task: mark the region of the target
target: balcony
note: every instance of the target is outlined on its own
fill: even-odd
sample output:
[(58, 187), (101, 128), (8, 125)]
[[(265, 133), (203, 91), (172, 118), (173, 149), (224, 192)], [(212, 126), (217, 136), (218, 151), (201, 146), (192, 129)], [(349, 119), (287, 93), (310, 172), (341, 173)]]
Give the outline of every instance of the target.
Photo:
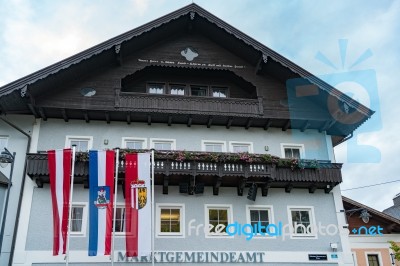
[[(313, 193), (318, 189), (323, 189), (327, 194), (338, 184), (342, 182), (341, 169), (341, 164), (332, 163), (324, 161), (301, 161), (282, 159), (268, 155), (252, 154), (214, 153), (175, 151), (171, 152), (155, 152), (155, 184), (163, 187), (163, 193), (168, 195), (168, 187), (186, 183), (193, 187), (196, 182), (213, 187), (213, 195), (218, 195), (220, 187), (237, 187), (238, 195), (243, 195), (243, 189), (254, 183), (262, 189), (262, 195), (266, 196), (269, 188), (283, 188), (288, 193), (294, 188), (308, 189), (309, 193)], [(40, 187), (49, 182), (47, 153), (27, 154), (27, 173)], [(75, 183), (82, 184), (87, 188), (89, 168), (87, 153), (78, 153), (75, 165)], [(125, 171), (124, 164), (124, 155), (129, 151), (121, 150), (119, 170), (120, 181), (122, 184)]]
[(116, 91), (115, 103), (115, 107), (122, 111), (153, 113), (184, 114), (225, 116), (234, 117), (259, 117), (263, 115), (263, 111), (262, 98), (254, 99), (224, 98), (201, 97), (174, 95), (163, 95), (128, 92), (121, 92), (118, 88)]

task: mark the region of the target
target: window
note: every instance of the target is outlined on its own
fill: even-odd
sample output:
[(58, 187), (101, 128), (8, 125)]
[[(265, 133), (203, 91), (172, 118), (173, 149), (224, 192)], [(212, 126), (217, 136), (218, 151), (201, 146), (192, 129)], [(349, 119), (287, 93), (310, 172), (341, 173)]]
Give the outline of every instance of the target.
[(116, 205), (116, 209), (115, 226), (115, 230), (116, 234), (123, 234), (125, 231), (125, 207)]
[(148, 84), (148, 92), (152, 94), (164, 94), (165, 92), (165, 85), (160, 83), (150, 83), (152, 84)]
[(230, 150), (230, 152), (238, 153), (239, 152), (245, 152), (252, 153), (253, 151), (253, 143), (249, 142), (229, 142)]
[(132, 149), (146, 149), (147, 147), (147, 139), (145, 138), (135, 138), (126, 137), (122, 138), (122, 146), (123, 148)]
[(185, 95), (185, 85), (176, 85), (172, 84), (171, 86), (170, 84), (170, 94), (173, 95)]
[(215, 141), (203, 140), (202, 143), (202, 151), (211, 152), (226, 152), (225, 143), (224, 141)]
[(151, 144), (151, 148), (153, 148), (156, 150), (175, 150), (176, 148), (176, 141), (173, 139), (150, 139)]
[[(255, 225), (259, 226), (259, 222), (262, 226), (266, 227), (271, 223), (273, 223), (272, 216), (272, 206), (258, 205), (248, 205), (246, 206), (247, 210), (246, 214), (247, 216), (247, 223), (252, 225), (254, 229)], [(274, 229), (272, 228), (270, 229), (264, 228), (260, 231), (266, 234), (269, 233), (275, 233)]]
[(232, 223), (232, 209), (231, 205), (215, 205), (209, 204), (211, 205), (205, 205), (205, 224), (207, 229), (206, 232), (207, 232), (206, 236), (222, 236), (229, 237), (225, 231), (228, 224)]
[(166, 204), (157, 204), (157, 224), (156, 222), (157, 230), (157, 236), (163, 237), (167, 236), (184, 237), (184, 204)]
[(191, 95), (194, 96), (203, 96), (203, 97), (207, 96), (207, 87), (205, 86), (190, 86), (191, 88)]
[(288, 214), (290, 224), (292, 225), (291, 230), (293, 236), (306, 237), (314, 237), (316, 236), (315, 227), (314, 229), (315, 221), (313, 214), (313, 207), (290, 207), (289, 205), (288, 209), (289, 213), (289, 216)]
[(5, 148), (7, 147), (8, 141), (8, 137), (4, 136), (0, 136), (0, 151), (1, 153), (4, 149)]
[(76, 147), (76, 151), (79, 152), (85, 152), (92, 148), (93, 138), (89, 136), (66, 136), (66, 147), (71, 148), (74, 144)]
[(73, 235), (77, 235), (84, 236), (86, 232), (87, 214), (87, 204), (85, 203), (72, 203), (71, 218), (71, 234)]
[(283, 159), (284, 158), (293, 159), (297, 159), (304, 158), (304, 145), (302, 144), (281, 144), (281, 150)]
[(380, 253), (376, 253), (370, 254), (372, 253), (365, 254), (367, 255), (368, 266), (379, 266), (383, 265), (381, 260), (380, 257)]
[(227, 88), (219, 87), (213, 87), (212, 90), (212, 96), (215, 97), (226, 98), (227, 96), (228, 89)]

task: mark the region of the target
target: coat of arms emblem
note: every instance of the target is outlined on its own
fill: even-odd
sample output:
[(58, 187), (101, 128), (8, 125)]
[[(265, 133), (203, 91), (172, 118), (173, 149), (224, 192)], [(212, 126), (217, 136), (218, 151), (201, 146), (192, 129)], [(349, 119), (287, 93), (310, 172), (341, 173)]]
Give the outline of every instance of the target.
[(131, 182), (131, 205), (133, 209), (137, 209), (138, 210), (144, 208), (147, 202), (147, 188), (144, 180), (136, 180)]
[(97, 196), (96, 201), (94, 201), (95, 206), (98, 208), (102, 209), (107, 207), (110, 201), (109, 197), (110, 193), (110, 188), (107, 186), (99, 186), (97, 189)]

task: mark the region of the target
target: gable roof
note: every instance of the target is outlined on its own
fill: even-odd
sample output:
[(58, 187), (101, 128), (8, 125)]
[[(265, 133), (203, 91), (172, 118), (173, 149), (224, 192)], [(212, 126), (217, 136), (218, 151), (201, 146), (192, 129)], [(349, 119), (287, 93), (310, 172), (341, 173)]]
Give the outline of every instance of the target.
[(358, 208), (362, 208), (367, 210), (368, 212), (385, 220), (389, 223), (391, 223), (396, 224), (400, 229), (400, 220), (393, 217), (377, 210), (353, 200), (344, 196), (342, 196), (343, 203), (345, 203), (349, 204)]
[[(156, 31), (160, 34), (164, 34), (160, 29), (167, 25), (174, 30), (179, 29), (177, 25), (178, 21), (188, 21), (192, 20), (197, 21), (202, 27), (206, 27), (204, 32), (211, 35), (215, 38), (222, 37), (231, 41), (225, 41), (224, 45), (231, 49), (236, 49), (235, 52), (245, 54), (248, 60), (251, 60), (255, 66), (258, 60), (266, 62), (271, 60), (290, 73), (289, 77), (301, 77), (316, 85), (322, 90), (331, 95), (340, 101), (355, 109), (357, 113), (361, 114), (362, 118), (352, 125), (345, 125), (333, 134), (340, 137), (333, 142), (337, 144), (373, 115), (374, 111), (354, 100), (299, 66), (252, 38), (195, 4), (193, 3), (127, 32), (117, 36), (77, 54), (42, 69), (8, 84), (0, 88), (0, 113), (12, 112), (23, 113), (15, 106), (25, 106), (25, 113), (35, 113), (31, 106), (27, 107), (27, 102), (20, 98), (27, 96), (28, 85), (33, 85), (38, 83), (42, 80), (48, 81), (49, 87), (53, 86), (58, 83), (53, 81), (60, 77), (67, 79), (73, 79), (78, 73), (83, 72), (89, 68), (94, 68), (98, 66), (100, 61), (109, 60), (117, 53), (121, 53), (135, 46), (131, 43), (137, 42), (139, 37), (146, 39), (147, 43), (151, 39), (150, 34)], [(212, 31), (210, 26), (205, 24), (213, 25)], [(7, 99), (2, 100), (6, 95)]]

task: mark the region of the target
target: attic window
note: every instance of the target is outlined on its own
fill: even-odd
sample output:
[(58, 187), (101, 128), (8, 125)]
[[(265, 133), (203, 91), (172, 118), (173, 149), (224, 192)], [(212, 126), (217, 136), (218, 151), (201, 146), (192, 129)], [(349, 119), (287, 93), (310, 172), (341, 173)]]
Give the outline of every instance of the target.
[(80, 92), (82, 96), (87, 97), (91, 97), (95, 95), (96, 94), (96, 90), (92, 88), (88, 87), (84, 87), (86, 88), (81, 88)]

